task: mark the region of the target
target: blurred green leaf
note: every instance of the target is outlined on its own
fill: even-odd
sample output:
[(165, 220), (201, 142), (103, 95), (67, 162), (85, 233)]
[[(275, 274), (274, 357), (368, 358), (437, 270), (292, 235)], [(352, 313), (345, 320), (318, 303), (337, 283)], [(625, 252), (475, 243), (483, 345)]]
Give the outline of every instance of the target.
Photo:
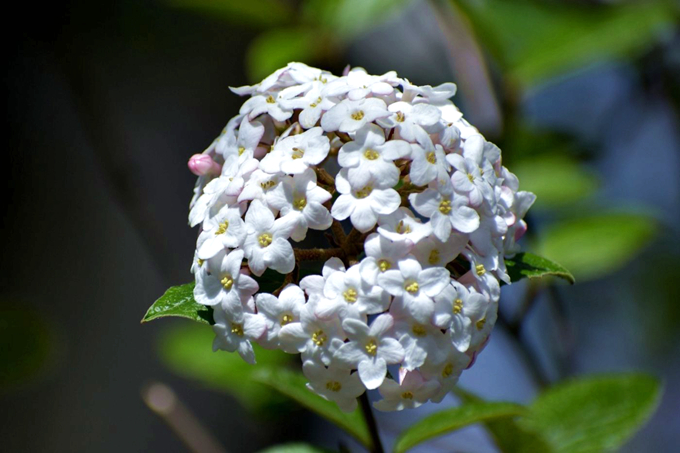
[(153, 303), (144, 316), (141, 322), (144, 323), (158, 318), (170, 316), (187, 318), (201, 323), (210, 324), (214, 324), (212, 309), (213, 308), (199, 304), (194, 300), (193, 293), (195, 282), (187, 284), (171, 287), (157, 300)]
[(394, 448), (395, 453), (402, 453), (421, 443), (436, 437), (476, 423), (497, 419), (517, 416), (525, 413), (526, 408), (518, 404), (499, 402), (475, 402), (431, 414), (401, 433)]
[(387, 20), (412, 0), (308, 0), (303, 3), (302, 13), (303, 17), (308, 24), (317, 26), (321, 29), (332, 30), (333, 36), (346, 41), (355, 38), (360, 34), (376, 26), (380, 23)]
[(290, 62), (312, 63), (323, 48), (323, 44), (326, 40), (323, 30), (319, 30), (299, 28), (278, 28), (261, 33), (249, 46), (246, 57), (246, 66), (248, 77), (254, 83), (260, 81), (278, 69), (284, 67)]
[[(517, 421), (511, 418), (488, 419), (482, 423), (488, 429), (500, 451), (504, 453), (552, 453), (552, 449), (544, 439), (539, 434), (518, 425)], [(468, 404), (479, 404), (484, 402), (484, 400), (473, 394), (457, 386), (455, 392), (462, 402)]]
[(564, 267), (554, 262), (542, 257), (529, 253), (517, 253), (514, 257), (505, 259), (505, 263), (507, 268), (508, 273), (512, 282), (515, 282), (524, 278), (538, 278), (546, 276), (556, 276), (564, 279), (573, 284), (575, 283), (574, 276)]
[(0, 392), (9, 392), (36, 382), (50, 367), (54, 362), (57, 342), (52, 329), (41, 312), (22, 306), (0, 306), (0, 365)]
[(285, 444), (273, 446), (259, 452), (260, 453), (323, 453), (328, 451), (311, 445), (303, 443), (288, 443), (290, 444)]
[(276, 369), (272, 368), (265, 369), (258, 367), (252, 378), (270, 387), (331, 422), (341, 428), (354, 437), (365, 446), (370, 449), (372, 441), (364, 419), (359, 409), (351, 413), (342, 412), (335, 403), (324, 399), (311, 391), (306, 386), (307, 380), (301, 373), (289, 371), (280, 368)]
[(586, 171), (582, 165), (576, 160), (564, 155), (546, 154), (548, 155), (536, 156), (513, 164), (512, 169), (519, 179), (521, 188), (534, 193), (538, 196), (533, 208), (546, 208), (575, 203), (591, 195), (598, 188), (598, 179), (593, 173)]
[(255, 366), (248, 364), (236, 353), (229, 353), (222, 351), (212, 352), (211, 345), (214, 335), (212, 329), (197, 324), (187, 323), (164, 331), (159, 341), (159, 349), (162, 362), (173, 372), (185, 378), (196, 380), (213, 389), (229, 393), (248, 409), (263, 413), (264, 409), (281, 403), (281, 398), (266, 387), (252, 379), (253, 373), (258, 370), (284, 366), (290, 362), (291, 356), (277, 350), (266, 350), (254, 345), (257, 363)]
[(659, 381), (651, 376), (636, 374), (626, 374), (583, 378), (564, 383), (547, 390), (531, 405), (529, 414), (520, 420), (520, 424), (544, 435), (557, 453), (578, 453), (607, 451), (617, 449), (643, 425), (653, 413), (659, 402), (661, 390)]
[(539, 250), (542, 255), (549, 256), (559, 262), (572, 271), (577, 279), (584, 280), (599, 278), (624, 266), (653, 239), (657, 228), (655, 221), (647, 216), (625, 213), (607, 213), (580, 217), (564, 221), (546, 228), (541, 238)]
[(233, 24), (263, 27), (277, 26), (292, 19), (294, 11), (287, 1), (275, 0), (165, 0), (170, 6), (193, 11), (212, 17), (226, 20)]
[(457, 0), (473, 24), (478, 37), (506, 69), (510, 78), (526, 88), (547, 78), (598, 61), (634, 56), (646, 50), (666, 32), (675, 26), (678, 7), (667, 1), (651, 1), (605, 5), (584, 4), (580, 5), (532, 0), (519, 0), (511, 2), (496, 0), (477, 1), (473, 0)]

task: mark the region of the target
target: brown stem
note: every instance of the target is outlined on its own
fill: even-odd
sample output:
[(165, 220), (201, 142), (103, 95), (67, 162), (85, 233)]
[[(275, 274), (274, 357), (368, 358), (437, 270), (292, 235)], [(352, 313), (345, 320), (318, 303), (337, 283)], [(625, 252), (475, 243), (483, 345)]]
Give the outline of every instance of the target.
[(370, 435), (371, 435), (372, 445), (370, 449), (371, 453), (383, 453), (384, 451), (380, 438), (378, 428), (366, 392), (364, 392), (359, 398), (360, 407), (368, 428)]
[(346, 235), (342, 226), (340, 222), (334, 219), (332, 224), (331, 226), (331, 230), (335, 238), (338, 245), (343, 245), (346, 240)]
[(335, 179), (324, 169), (320, 167), (316, 167), (313, 169), (315, 169), (318, 179), (322, 183), (332, 187), (335, 187)]
[(294, 249), (295, 256), (297, 261), (324, 261), (332, 257), (344, 257), (345, 254), (342, 248), (331, 248), (327, 249), (315, 248), (313, 249)]

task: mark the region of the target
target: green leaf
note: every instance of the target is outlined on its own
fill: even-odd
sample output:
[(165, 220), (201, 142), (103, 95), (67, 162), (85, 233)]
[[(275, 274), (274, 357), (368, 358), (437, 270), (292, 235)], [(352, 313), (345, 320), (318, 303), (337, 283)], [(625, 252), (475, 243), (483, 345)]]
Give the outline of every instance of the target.
[(577, 453), (609, 451), (617, 449), (641, 427), (653, 413), (659, 402), (661, 390), (659, 381), (651, 376), (636, 374), (623, 374), (583, 378), (564, 383), (545, 391), (530, 407), (530, 411), (526, 417), (520, 420), (520, 424), (543, 435), (558, 453)]
[(301, 373), (289, 371), (280, 368), (276, 369), (258, 369), (252, 378), (270, 387), (331, 422), (341, 428), (354, 437), (365, 446), (370, 449), (372, 443), (370, 435), (364, 419), (359, 409), (351, 413), (342, 412), (335, 403), (324, 399), (311, 391), (306, 386), (307, 380)]
[(581, 217), (561, 222), (544, 229), (539, 246), (540, 253), (558, 261), (571, 270), (578, 280), (587, 280), (598, 278), (615, 271), (624, 266), (638, 254), (655, 236), (657, 226), (654, 220), (644, 215), (628, 213), (608, 213)]
[(290, 444), (285, 444), (273, 446), (259, 452), (260, 453), (324, 453), (328, 451), (308, 444), (302, 443), (288, 443)]
[(212, 309), (213, 308), (199, 304), (194, 300), (193, 291), (195, 282), (169, 288), (160, 298), (153, 303), (144, 316), (141, 322), (144, 323), (158, 318), (170, 316), (187, 318), (205, 324), (214, 324)]
[(170, 6), (192, 11), (209, 16), (225, 20), (237, 25), (246, 25), (260, 27), (267, 27), (279, 25), (292, 19), (294, 12), (287, 2), (277, 0), (165, 0)]
[(254, 82), (259, 82), (276, 70), (285, 66), (290, 62), (295, 61), (309, 64), (313, 64), (323, 48), (324, 37), (323, 31), (303, 28), (279, 28), (264, 32), (253, 41), (248, 49), (246, 57), (246, 67), (249, 79)]
[(520, 180), (522, 190), (526, 190), (536, 194), (537, 198), (533, 208), (541, 208), (566, 205), (578, 202), (591, 195), (599, 185), (597, 177), (592, 173), (585, 170), (583, 166), (574, 159), (564, 155), (547, 154), (540, 156), (533, 156), (529, 159), (517, 162), (512, 167), (514, 172)]
[(521, 0), (510, 2), (499, 0), (476, 1), (472, 0), (458, 0), (473, 24), (477, 35), (506, 70), (510, 78), (525, 87), (535, 84), (549, 77), (596, 62), (639, 55), (675, 26), (678, 8), (668, 1), (649, 1), (611, 5), (580, 5), (530, 0)]
[(426, 417), (413, 425), (402, 433), (398, 438), (394, 449), (395, 453), (402, 453), (421, 443), (433, 438), (456, 430), (469, 425), (496, 419), (516, 416), (524, 414), (526, 410), (523, 406), (514, 403), (494, 402), (476, 402), (437, 412)]
[(514, 257), (505, 259), (505, 263), (507, 268), (508, 273), (512, 282), (515, 282), (523, 278), (538, 278), (546, 276), (556, 276), (564, 279), (573, 284), (575, 283), (575, 278), (566, 268), (554, 262), (542, 257), (529, 253), (517, 253)]
[(282, 398), (261, 384), (252, 379), (253, 373), (259, 370), (284, 366), (290, 363), (292, 356), (277, 350), (266, 350), (254, 345), (257, 365), (249, 365), (236, 353), (229, 353), (224, 351), (212, 352), (211, 346), (214, 336), (212, 329), (197, 324), (185, 323), (164, 331), (158, 343), (161, 360), (171, 371), (185, 378), (198, 381), (210, 388), (230, 394), (249, 410), (262, 413), (267, 409), (282, 403)]

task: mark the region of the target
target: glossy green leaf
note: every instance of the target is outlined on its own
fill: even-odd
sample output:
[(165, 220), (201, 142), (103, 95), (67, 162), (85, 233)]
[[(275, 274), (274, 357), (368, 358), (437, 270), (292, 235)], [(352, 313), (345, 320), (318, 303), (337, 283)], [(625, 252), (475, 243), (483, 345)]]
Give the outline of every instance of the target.
[(307, 380), (301, 373), (289, 371), (281, 368), (271, 369), (260, 369), (253, 375), (254, 379), (270, 387), (331, 422), (341, 428), (354, 437), (366, 447), (370, 447), (372, 443), (370, 435), (364, 419), (359, 409), (351, 413), (342, 412), (334, 402), (328, 401), (309, 390), (306, 386)]
[(651, 376), (636, 374), (625, 374), (584, 378), (578, 379), (558, 385), (544, 392), (530, 407), (530, 412), (518, 423), (543, 435), (553, 447), (557, 453), (580, 453), (610, 451), (618, 448), (639, 429), (653, 413), (659, 402), (661, 391), (659, 381)]
[(295, 61), (309, 64), (313, 64), (315, 59), (319, 54), (324, 37), (322, 31), (310, 29), (296, 28), (277, 28), (262, 33), (253, 41), (248, 49), (246, 57), (246, 67), (249, 79), (254, 82), (259, 82), (276, 70), (285, 66), (290, 62)]
[(538, 278), (546, 276), (556, 276), (564, 279), (573, 284), (575, 283), (574, 276), (564, 267), (548, 259), (529, 253), (517, 253), (514, 257), (505, 259), (507, 270), (512, 282), (525, 278)]
[(629, 213), (610, 213), (573, 218), (551, 226), (544, 230), (539, 246), (540, 253), (554, 259), (573, 272), (576, 278), (580, 280), (595, 279), (615, 271), (624, 266), (640, 252), (653, 238), (657, 229), (655, 221), (647, 216)]
[(205, 326), (189, 323), (185, 323), (166, 330), (160, 338), (158, 344), (162, 362), (173, 372), (185, 378), (200, 382), (210, 388), (230, 394), (248, 409), (261, 412), (282, 402), (282, 398), (261, 384), (252, 379), (252, 374), (258, 370), (286, 366), (293, 357), (277, 350), (266, 350), (254, 345), (257, 364), (251, 365), (242, 360), (238, 354), (221, 351), (213, 352), (211, 346), (214, 336), (212, 329)]
[(293, 17), (294, 11), (288, 2), (279, 0), (165, 0), (170, 6), (196, 12), (214, 18), (222, 19), (236, 25), (244, 25), (260, 27), (266, 27), (275, 26), (288, 21)]
[(526, 88), (549, 77), (599, 61), (634, 56), (640, 54), (674, 27), (678, 8), (668, 1), (647, 1), (612, 5), (573, 4), (520, 0), (509, 2), (501, 0), (476, 1), (472, 0), (456, 0), (462, 6), (473, 24), (477, 36), (505, 68), (510, 78)]
[(285, 444), (273, 446), (259, 452), (260, 453), (324, 453), (328, 451), (308, 444), (302, 443), (288, 443), (290, 444)]
[(141, 322), (144, 323), (158, 318), (170, 316), (187, 318), (201, 323), (210, 324), (214, 324), (212, 309), (213, 308), (199, 304), (194, 300), (193, 291), (195, 284), (193, 281), (192, 283), (171, 287), (157, 300), (153, 303), (144, 316)]
[(547, 155), (535, 156), (513, 164), (512, 169), (519, 179), (521, 189), (535, 193), (537, 198), (533, 208), (545, 208), (561, 206), (578, 202), (591, 195), (598, 187), (598, 180), (594, 173), (587, 171), (584, 166), (574, 159), (565, 155), (545, 154)]
[[(491, 435), (500, 451), (504, 453), (552, 453), (552, 449), (546, 441), (539, 434), (518, 425), (517, 421), (514, 418), (506, 417), (504, 418), (492, 419), (482, 422)], [(459, 387), (454, 390), (456, 395), (460, 398), (461, 402), (467, 404), (477, 404), (484, 403), (484, 400), (473, 394)]]
[(402, 433), (398, 439), (394, 449), (395, 453), (402, 453), (417, 445), (433, 438), (456, 430), (469, 425), (501, 418), (513, 417), (524, 414), (526, 410), (523, 406), (514, 403), (494, 402), (475, 402), (437, 412), (426, 417), (413, 425)]

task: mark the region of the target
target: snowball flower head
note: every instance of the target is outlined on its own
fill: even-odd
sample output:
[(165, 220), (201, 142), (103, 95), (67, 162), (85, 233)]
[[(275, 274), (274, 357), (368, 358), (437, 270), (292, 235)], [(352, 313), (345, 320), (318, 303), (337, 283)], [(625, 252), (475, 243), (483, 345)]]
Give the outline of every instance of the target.
[(214, 348), (239, 353), (248, 363), (256, 363), (257, 346), (300, 355), (308, 389), (350, 411), (357, 409), (356, 398), (369, 389), (382, 397), (374, 406), (386, 412), (442, 401), (487, 342), (496, 319), (501, 280), (509, 284), (504, 258), (518, 252), (516, 241), (527, 229), (522, 219), (536, 197), (519, 189), (519, 180), (502, 165), (500, 151), (467, 122), (450, 98), (456, 93), (455, 84), (417, 86), (393, 72), (372, 76), (361, 68), (353, 68), (340, 77), (300, 63), (291, 63), (255, 85), (231, 89), (237, 94), (249, 97), (208, 149), (191, 157), (188, 166), (198, 178), (190, 208), (189, 223), (200, 228), (192, 271), (195, 277), (194, 299), (214, 311)]

